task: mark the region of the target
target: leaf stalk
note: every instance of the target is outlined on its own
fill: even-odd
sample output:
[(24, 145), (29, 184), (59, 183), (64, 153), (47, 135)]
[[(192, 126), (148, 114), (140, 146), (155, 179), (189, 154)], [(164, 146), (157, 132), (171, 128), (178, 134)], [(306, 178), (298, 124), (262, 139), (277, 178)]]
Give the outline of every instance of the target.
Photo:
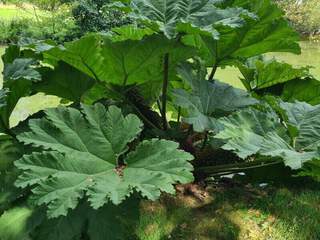
[(168, 129), (168, 123), (166, 115), (167, 109), (167, 94), (169, 82), (169, 53), (166, 53), (164, 56), (164, 69), (162, 93), (162, 104), (161, 113), (162, 117), (163, 129), (166, 130)]

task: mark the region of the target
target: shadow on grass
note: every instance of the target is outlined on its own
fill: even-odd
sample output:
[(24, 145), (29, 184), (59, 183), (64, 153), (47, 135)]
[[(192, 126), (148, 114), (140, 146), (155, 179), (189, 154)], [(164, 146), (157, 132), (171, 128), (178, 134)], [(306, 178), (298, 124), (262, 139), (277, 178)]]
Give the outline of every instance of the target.
[(164, 197), (160, 201), (153, 203), (142, 203), (142, 215), (137, 233), (140, 240), (165, 240), (169, 239), (178, 240), (257, 240), (271, 239), (282, 240), (320, 240), (320, 191), (319, 184), (309, 189), (302, 188), (301, 185), (294, 184), (290, 186), (264, 189), (248, 185), (244, 186), (220, 186), (210, 190), (210, 195), (202, 202), (192, 196)]

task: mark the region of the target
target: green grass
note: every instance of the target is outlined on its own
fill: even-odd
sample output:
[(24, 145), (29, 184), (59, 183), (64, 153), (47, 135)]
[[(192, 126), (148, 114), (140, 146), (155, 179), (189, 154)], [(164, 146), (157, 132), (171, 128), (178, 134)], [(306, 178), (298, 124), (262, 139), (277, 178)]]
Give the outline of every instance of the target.
[[(35, 16), (33, 8), (29, 7), (22, 9), (14, 6), (8, 5), (9, 6), (4, 5), (0, 5), (0, 20), (9, 21), (13, 20), (14, 19), (21, 18), (25, 19), (23, 18), (35, 19)], [(42, 11), (37, 10), (37, 14), (39, 15), (46, 14)]]
[(316, 240), (320, 239), (320, 190), (290, 190), (285, 188), (262, 190), (258, 188), (240, 186), (231, 188), (225, 187), (214, 189), (204, 202), (201, 202), (197, 199), (191, 196), (179, 196), (175, 198), (167, 197), (163, 197), (162, 200), (154, 203), (142, 203), (141, 218), (137, 233), (140, 240), (163, 240), (167, 239), (180, 240), (291, 240)]
[(31, 18), (34, 16), (31, 13), (27, 12), (17, 9), (10, 9), (0, 8), (0, 19), (6, 20), (8, 21), (15, 18)]

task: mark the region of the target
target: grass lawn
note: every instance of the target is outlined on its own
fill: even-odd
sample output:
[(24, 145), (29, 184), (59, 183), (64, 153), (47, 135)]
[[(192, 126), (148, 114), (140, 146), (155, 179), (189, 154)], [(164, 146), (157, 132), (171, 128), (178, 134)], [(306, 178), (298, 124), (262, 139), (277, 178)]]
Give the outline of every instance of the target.
[[(16, 7), (12, 5), (1, 5), (0, 3), (0, 20), (10, 21), (14, 19), (21, 18), (35, 18), (34, 9), (30, 6), (25, 7), (24, 9)], [(38, 15), (45, 14), (43, 11), (37, 10), (37, 13)]]
[(15, 18), (31, 18), (34, 16), (30, 13), (32, 12), (26, 12), (22, 10), (13, 8), (0, 8), (0, 19), (8, 20), (8, 21)]
[(144, 240), (163, 240), (167, 239), (180, 240), (320, 240), (320, 191), (317, 185), (317, 190), (281, 187), (277, 188), (262, 189), (257, 187), (247, 186), (226, 187), (221, 186), (210, 189), (210, 193), (203, 202), (192, 196), (164, 197), (160, 201), (153, 203), (147, 202), (142, 205), (142, 214), (138, 230), (139, 239)]

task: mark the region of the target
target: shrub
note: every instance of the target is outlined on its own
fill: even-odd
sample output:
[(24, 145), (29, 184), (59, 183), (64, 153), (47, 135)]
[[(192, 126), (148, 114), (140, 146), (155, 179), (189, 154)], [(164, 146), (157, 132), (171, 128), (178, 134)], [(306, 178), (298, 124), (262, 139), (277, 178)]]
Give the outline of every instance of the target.
[(285, 12), (287, 17), (293, 25), (295, 29), (299, 32), (304, 35), (311, 35), (320, 33), (320, 1), (316, 0), (296, 1), (290, 0), (277, 0), (278, 4), (283, 8)]
[(60, 10), (54, 13), (50, 13), (46, 12), (44, 13), (38, 14), (36, 18), (17, 18), (10, 20), (4, 20), (0, 21), (1, 30), (0, 35), (0, 43), (5, 44), (11, 43), (15, 43), (21, 38), (31, 38), (39, 40), (50, 39), (59, 42), (64, 42), (79, 37), (79, 30), (73, 18), (72, 18), (70, 10), (68, 6), (60, 7)]
[(31, 20), (29, 19), (14, 19), (11, 21), (1, 20), (0, 23), (0, 27), (1, 31), (0, 32), (0, 43), (3, 44), (14, 43), (18, 41), (20, 37), (25, 36), (31, 24)]
[(33, 21), (25, 32), (25, 33), (22, 37), (26, 37), (34, 38), (40, 40), (46, 39), (50, 39), (54, 40), (58, 42), (62, 42), (69, 41), (79, 36), (79, 30), (75, 23), (75, 22), (71, 15), (68, 6), (63, 8), (59, 8), (61, 9), (55, 13), (48, 15), (43, 16), (37, 21)]
[(130, 23), (130, 19), (124, 14), (121, 11), (108, 7), (111, 1), (95, 0), (79, 0), (75, 5), (73, 9), (73, 15), (75, 19), (77, 24), (83, 33), (90, 32), (108, 31), (112, 28), (121, 26)]

